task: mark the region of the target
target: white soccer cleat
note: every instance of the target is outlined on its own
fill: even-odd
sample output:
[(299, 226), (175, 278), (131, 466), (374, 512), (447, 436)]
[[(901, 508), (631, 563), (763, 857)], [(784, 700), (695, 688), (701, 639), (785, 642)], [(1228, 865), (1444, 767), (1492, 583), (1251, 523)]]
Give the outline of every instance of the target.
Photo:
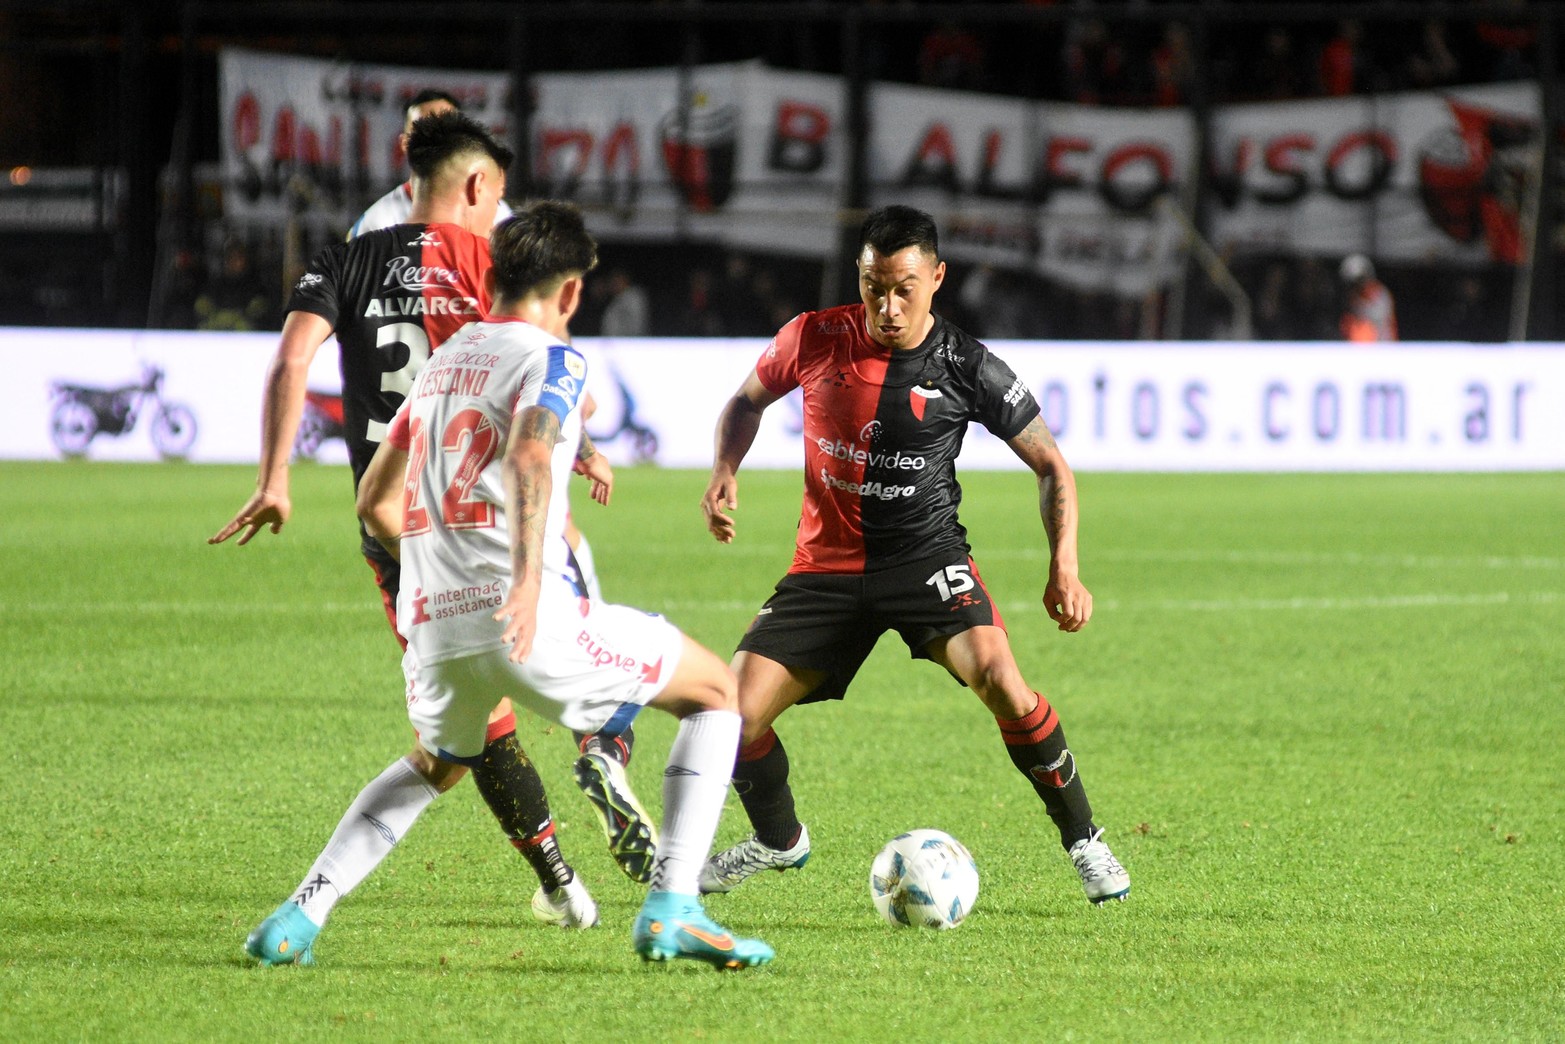
[(1099, 840), (1103, 832), (1101, 828), (1089, 838), (1078, 841), (1069, 849), (1069, 855), (1079, 874), (1087, 897), (1095, 905), (1111, 900), (1126, 900), (1130, 890), (1129, 875), (1106, 844)]
[(784, 850), (775, 849), (762, 843), (754, 836), (711, 857), (702, 868), (699, 879), (699, 887), (702, 894), (726, 893), (750, 877), (764, 870), (782, 871), (802, 867), (808, 861), (810, 850), (808, 830), (801, 825), (799, 838), (791, 848)]
[(600, 919), (597, 905), (579, 876), (573, 876), (570, 882), (550, 892), (540, 886), (533, 896), (531, 903), (533, 914), (539, 921), (565, 928), (585, 929), (595, 926)]

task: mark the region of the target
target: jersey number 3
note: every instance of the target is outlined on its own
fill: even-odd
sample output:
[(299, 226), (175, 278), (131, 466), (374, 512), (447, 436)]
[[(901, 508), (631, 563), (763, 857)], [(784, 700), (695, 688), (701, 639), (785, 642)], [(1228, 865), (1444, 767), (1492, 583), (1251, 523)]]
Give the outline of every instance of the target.
[(403, 538), (418, 535), (431, 530), (430, 506), (424, 503), (423, 482), (426, 462), (432, 448), (442, 454), (458, 458), (440, 499), (439, 509), (442, 523), (446, 529), (476, 529), (493, 527), (495, 520), (495, 504), (471, 498), (473, 490), (486, 467), (493, 461), (500, 447), (499, 433), (492, 421), (477, 409), (464, 409), (447, 423), (436, 447), (431, 447), (422, 420), (414, 417), (409, 428), (409, 456), (404, 491), (405, 520)]

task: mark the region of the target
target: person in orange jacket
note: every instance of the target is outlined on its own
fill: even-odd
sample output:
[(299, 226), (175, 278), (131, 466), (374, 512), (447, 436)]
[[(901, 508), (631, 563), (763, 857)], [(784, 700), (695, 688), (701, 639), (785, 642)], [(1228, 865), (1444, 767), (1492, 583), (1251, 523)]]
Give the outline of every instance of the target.
[(1340, 321), (1341, 336), (1347, 341), (1365, 343), (1395, 341), (1399, 340), (1393, 298), (1387, 287), (1376, 278), (1372, 263), (1363, 254), (1351, 254), (1340, 263), (1339, 276), (1345, 288), (1345, 302)]

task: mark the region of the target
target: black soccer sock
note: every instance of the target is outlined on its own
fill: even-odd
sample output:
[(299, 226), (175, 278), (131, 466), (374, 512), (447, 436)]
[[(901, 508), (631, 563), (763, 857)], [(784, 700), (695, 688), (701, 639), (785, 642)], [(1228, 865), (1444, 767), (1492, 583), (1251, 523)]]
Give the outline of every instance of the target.
[(624, 766), (628, 766), (634, 745), (634, 733), (632, 727), (628, 726), (620, 734), (613, 736), (606, 736), (600, 733), (588, 734), (573, 731), (580, 753), (597, 753), (620, 762)]
[(1074, 842), (1090, 837), (1095, 831), (1090, 805), (1056, 713), (1045, 698), (1038, 694), (1038, 704), (1030, 714), (1018, 719), (996, 719), (1009, 756), (1018, 770), (1031, 782), (1060, 833), (1062, 845), (1068, 849)]
[(733, 788), (740, 798), (758, 840), (774, 849), (785, 850), (797, 843), (802, 827), (796, 816), (792, 792), (788, 783), (789, 763), (786, 752), (774, 730), (768, 729), (767, 733), (739, 750), (733, 780)]
[(490, 725), (490, 732), (479, 764), (471, 769), (475, 784), (510, 842), (528, 861), (544, 888), (551, 891), (569, 882), (574, 874), (560, 852), (543, 782), (518, 742), (515, 731), (515, 720), (513, 716)]

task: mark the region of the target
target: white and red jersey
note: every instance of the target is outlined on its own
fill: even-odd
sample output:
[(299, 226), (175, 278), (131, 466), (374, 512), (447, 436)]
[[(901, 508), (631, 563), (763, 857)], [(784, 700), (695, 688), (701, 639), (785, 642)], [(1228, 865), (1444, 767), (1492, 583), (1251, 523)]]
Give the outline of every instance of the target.
[[(411, 181), (405, 181), (374, 202), (351, 226), (345, 238), (350, 241), (368, 232), (400, 224), (409, 223), (413, 205)], [(511, 208), (502, 200), (497, 207), (494, 225), (513, 216)]]
[(546, 594), (580, 584), (565, 534), (569, 481), (581, 433), (580, 406), (587, 370), (584, 358), (545, 331), (519, 319), (498, 319), (464, 325), (432, 355), (390, 426), (386, 439), (409, 454), (404, 492), (405, 522), (401, 538), (401, 579), (397, 612), (398, 628), (418, 662), (427, 664), (500, 647), (503, 624), (493, 618), (511, 582), (510, 540), (506, 518), (502, 463), (515, 415), (526, 407), (543, 406), (561, 419), (561, 436), (552, 457), (553, 490), (546, 518), (542, 564)]

